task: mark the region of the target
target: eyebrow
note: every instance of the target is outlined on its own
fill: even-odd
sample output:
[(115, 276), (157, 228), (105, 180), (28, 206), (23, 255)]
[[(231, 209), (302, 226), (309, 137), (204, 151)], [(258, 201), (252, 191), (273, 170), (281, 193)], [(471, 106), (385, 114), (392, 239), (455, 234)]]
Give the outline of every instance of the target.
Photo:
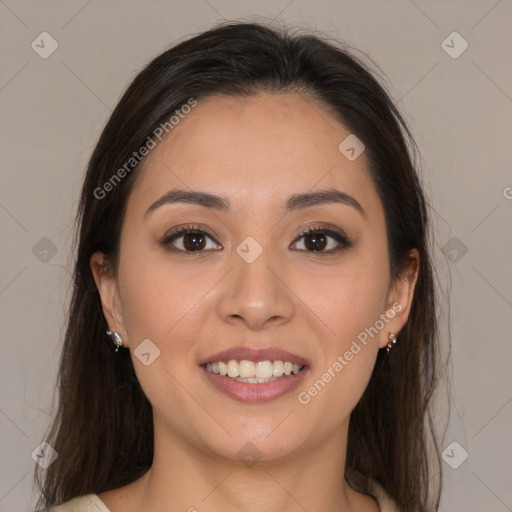
[[(287, 200), (283, 207), (284, 214), (314, 206), (333, 203), (345, 205), (353, 208), (366, 218), (365, 211), (357, 200), (348, 194), (333, 188), (325, 190), (317, 190), (309, 192), (291, 195)], [(150, 213), (163, 205), (179, 203), (184, 203), (197, 205), (216, 210), (226, 212), (230, 212), (230, 202), (228, 198), (223, 197), (203, 192), (177, 189), (169, 191), (150, 205), (144, 214), (144, 218)]]

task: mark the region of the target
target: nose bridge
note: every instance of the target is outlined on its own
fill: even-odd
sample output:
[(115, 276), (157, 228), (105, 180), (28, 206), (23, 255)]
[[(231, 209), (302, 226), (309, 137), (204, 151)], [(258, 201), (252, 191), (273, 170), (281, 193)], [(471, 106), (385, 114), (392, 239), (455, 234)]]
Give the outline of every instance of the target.
[(293, 313), (293, 303), (290, 290), (285, 285), (284, 275), (280, 276), (283, 271), (279, 266), (279, 260), (273, 250), (260, 244), (255, 238), (248, 236), (234, 250), (231, 257), (234, 268), (230, 275), (221, 299), (219, 311), (224, 320), (239, 318), (244, 321), (253, 329), (261, 328), (269, 319), (285, 321), (290, 319)]

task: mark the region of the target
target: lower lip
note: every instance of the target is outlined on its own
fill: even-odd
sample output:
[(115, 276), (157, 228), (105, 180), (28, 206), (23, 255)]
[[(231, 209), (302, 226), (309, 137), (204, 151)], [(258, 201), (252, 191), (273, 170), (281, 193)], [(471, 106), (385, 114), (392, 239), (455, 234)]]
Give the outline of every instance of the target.
[(199, 366), (203, 373), (215, 387), (233, 399), (240, 401), (254, 403), (270, 401), (280, 398), (298, 387), (308, 370), (308, 367), (303, 368), (298, 374), (293, 374), (289, 376), (284, 375), (276, 380), (266, 383), (246, 383), (237, 381), (229, 377), (227, 377), (207, 371), (204, 367)]

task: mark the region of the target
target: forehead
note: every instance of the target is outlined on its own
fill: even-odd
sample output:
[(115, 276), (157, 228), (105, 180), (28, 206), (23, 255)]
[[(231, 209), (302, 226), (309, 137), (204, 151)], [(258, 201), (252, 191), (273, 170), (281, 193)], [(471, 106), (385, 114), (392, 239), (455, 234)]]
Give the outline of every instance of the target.
[(380, 209), (377, 193), (370, 177), (364, 152), (352, 162), (338, 149), (351, 132), (319, 103), (310, 97), (298, 93), (261, 94), (249, 97), (228, 97), (212, 96), (201, 100), (148, 155), (130, 198), (127, 210), (141, 209), (172, 188), (184, 188), (228, 196), (233, 209), (247, 208), (249, 204), (257, 210), (282, 203), (289, 195), (316, 189), (336, 188), (357, 198), (365, 210)]

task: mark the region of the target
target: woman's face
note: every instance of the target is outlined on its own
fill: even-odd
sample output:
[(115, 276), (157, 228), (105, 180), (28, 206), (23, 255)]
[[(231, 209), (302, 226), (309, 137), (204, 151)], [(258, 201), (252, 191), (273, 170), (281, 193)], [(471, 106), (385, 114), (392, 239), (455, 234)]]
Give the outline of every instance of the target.
[[(129, 348), (138, 379), (153, 408), (156, 439), (171, 438), (204, 455), (236, 460), (245, 455), (269, 460), (324, 449), (328, 441), (343, 444), (349, 417), (368, 383), (379, 348), (386, 347), (389, 332), (398, 333), (408, 317), (417, 265), (408, 279), (391, 282), (383, 208), (370, 177), (365, 151), (354, 159), (361, 147), (351, 138), (338, 147), (351, 133), (318, 103), (299, 94), (265, 94), (248, 98), (203, 98), (150, 154), (129, 198), (122, 228), (117, 278), (98, 273), (99, 254), (90, 259), (110, 328), (118, 331)], [(279, 361), (299, 362), (305, 366), (301, 372), (263, 383), (242, 383), (229, 376), (214, 375), (200, 364), (226, 362), (230, 360), (271, 361), (252, 367), (250, 363), (227, 365), (233, 375), (241, 371), (282, 372)], [(192, 202), (157, 201), (174, 189), (222, 197), (205, 205)], [(344, 193), (345, 201), (296, 200), (298, 196), (324, 190)], [(293, 355), (238, 352), (217, 358), (216, 353), (240, 347), (256, 350), (265, 349), (285, 350)], [(175, 228), (191, 229), (193, 234), (179, 233), (171, 239)], [(319, 232), (301, 236), (300, 231), (318, 227)]]

